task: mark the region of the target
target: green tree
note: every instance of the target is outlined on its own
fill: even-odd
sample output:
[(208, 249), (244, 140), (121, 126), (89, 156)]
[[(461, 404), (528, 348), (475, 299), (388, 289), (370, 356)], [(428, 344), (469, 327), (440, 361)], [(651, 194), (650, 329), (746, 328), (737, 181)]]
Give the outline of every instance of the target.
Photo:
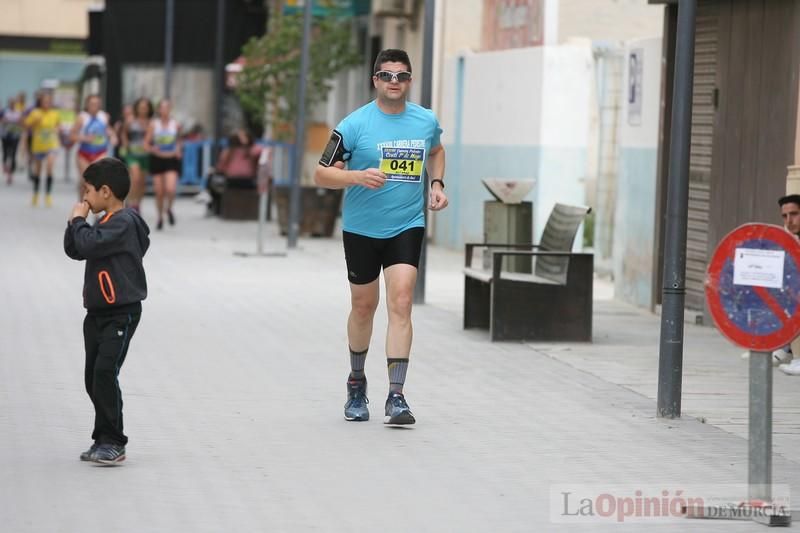
[[(238, 78), (237, 91), (243, 108), (255, 122), (272, 127), (274, 137), (279, 140), (291, 140), (298, 107), (297, 96), (303, 28), (302, 13), (280, 15), (278, 9), (273, 11), (271, 23), (267, 34), (259, 38), (253, 38), (242, 48), (246, 63)], [(350, 19), (343, 16), (314, 17), (312, 28), (306, 90), (306, 109), (310, 109), (316, 104), (326, 101), (335, 75), (347, 68), (361, 64), (363, 59), (353, 43)]]

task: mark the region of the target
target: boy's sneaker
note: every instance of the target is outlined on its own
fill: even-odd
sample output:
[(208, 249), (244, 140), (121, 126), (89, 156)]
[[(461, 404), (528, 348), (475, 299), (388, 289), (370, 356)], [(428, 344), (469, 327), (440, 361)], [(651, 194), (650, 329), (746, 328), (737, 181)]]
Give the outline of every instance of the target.
[(100, 444), (90, 456), (90, 461), (107, 465), (115, 465), (123, 462), (126, 458), (126, 452), (124, 446), (113, 444)]
[(402, 393), (390, 393), (385, 404), (385, 416), (384, 423), (392, 425), (409, 425), (415, 423), (415, 418)]
[(800, 376), (800, 359), (794, 360), (790, 363), (786, 364), (781, 364), (779, 367), (780, 370), (787, 375)]
[(359, 380), (350, 378), (347, 382), (347, 400), (344, 407), (344, 416), (347, 421), (365, 421), (369, 420), (369, 413), (367, 405), (369, 402), (367, 396), (367, 382), (366, 378)]
[(91, 456), (97, 449), (100, 443), (94, 442), (90, 447), (89, 449), (85, 451), (80, 454), (80, 460), (83, 461), (90, 461)]

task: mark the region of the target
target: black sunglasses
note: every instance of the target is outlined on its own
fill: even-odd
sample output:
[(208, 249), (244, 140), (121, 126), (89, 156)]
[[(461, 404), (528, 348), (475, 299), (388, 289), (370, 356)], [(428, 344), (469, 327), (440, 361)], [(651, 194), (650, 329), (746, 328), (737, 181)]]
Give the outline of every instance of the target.
[(383, 82), (389, 82), (396, 81), (400, 83), (406, 82), (410, 81), (412, 76), (410, 72), (404, 71), (400, 72), (382, 71), (377, 71), (374, 75), (377, 79)]

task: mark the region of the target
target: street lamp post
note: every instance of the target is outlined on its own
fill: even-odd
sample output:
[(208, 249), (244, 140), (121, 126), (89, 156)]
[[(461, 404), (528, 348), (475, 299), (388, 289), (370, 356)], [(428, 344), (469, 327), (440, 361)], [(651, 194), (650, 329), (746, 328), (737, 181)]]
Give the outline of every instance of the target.
[(659, 363), (659, 376), (657, 402), (657, 416), (667, 418), (678, 418), (681, 413), (681, 403), (684, 321), (688, 196), (693, 86), (695, 23), (697, 0), (679, 0), (676, 45), (676, 54), (669, 161), (667, 211)]
[(300, 222), (300, 182), (302, 167), (302, 161), (305, 145), (305, 133), (306, 111), (305, 107), (310, 38), (313, 0), (305, 0), (304, 5), (303, 31), (301, 57), (297, 99), (298, 111), (296, 120), (290, 196), (289, 221), (287, 235), (287, 247), (294, 250), (297, 246)]
[(174, 19), (175, 9), (175, 0), (166, 0), (165, 29), (165, 49), (164, 70), (165, 72), (164, 99), (170, 99), (171, 93), (171, 87), (173, 64)]
[[(434, 42), (434, 28), (435, 0), (424, 0), (424, 19), (423, 32), (424, 36), (423, 51), (423, 65), (421, 95), (421, 106), (428, 108), (432, 107), (433, 48)], [(424, 214), (426, 221), (426, 230), (424, 234), (419, 262), (417, 280), (414, 291), (414, 303), (425, 304), (427, 252), (427, 230), (429, 216), (427, 206), (429, 189), (427, 171), (423, 175), (423, 186), (425, 207)]]

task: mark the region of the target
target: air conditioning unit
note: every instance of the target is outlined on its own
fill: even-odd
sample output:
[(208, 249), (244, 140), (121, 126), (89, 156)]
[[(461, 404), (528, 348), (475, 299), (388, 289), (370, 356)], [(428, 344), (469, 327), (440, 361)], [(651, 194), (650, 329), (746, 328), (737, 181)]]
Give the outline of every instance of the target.
[(372, 13), (374, 16), (387, 17), (413, 17), (416, 1), (416, 0), (372, 0)]

